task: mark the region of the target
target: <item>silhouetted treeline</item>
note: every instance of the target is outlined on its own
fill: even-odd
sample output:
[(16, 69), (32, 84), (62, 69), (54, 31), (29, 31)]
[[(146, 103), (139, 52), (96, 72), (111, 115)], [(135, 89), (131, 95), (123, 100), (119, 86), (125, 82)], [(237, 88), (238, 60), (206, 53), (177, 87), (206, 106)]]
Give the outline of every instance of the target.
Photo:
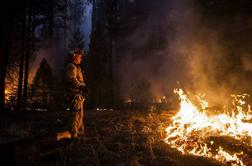
[[(104, 107), (117, 107), (124, 103), (120, 88), (120, 75), (122, 75), (120, 68), (121, 59), (125, 50), (130, 51), (135, 48), (128, 48), (124, 40), (141, 25), (146, 19), (151, 10), (153, 4), (160, 2), (146, 1), (104, 0), (93, 0), (93, 18), (92, 23), (93, 25), (91, 37), (89, 54), (87, 62), (87, 67), (88, 83), (90, 91), (89, 96), (89, 103), (91, 107), (95, 106)], [(143, 52), (150, 49), (146, 47), (141, 49)], [(139, 85), (143, 83), (140, 81)], [(152, 49), (152, 44), (150, 44), (150, 45)]]
[(93, 25), (90, 44), (89, 53), (87, 61), (87, 69), (88, 83), (90, 91), (89, 98), (89, 103), (91, 107), (97, 106), (104, 107), (112, 107), (118, 105), (117, 100), (119, 99), (117, 87), (117, 76), (118, 72), (117, 62), (116, 44), (117, 32), (119, 29), (119, 5), (120, 1), (115, 0), (111, 0), (101, 1), (93, 1)]
[[(17, 1), (11, 0), (2, 0), (0, 3), (0, 18), (1, 22), (0, 29), (0, 79), (0, 110), (4, 110), (5, 106), (5, 96), (6, 82), (15, 74), (14, 69), (19, 73), (14, 76), (18, 77), (16, 97), (16, 109), (21, 110), (25, 108), (27, 101), (28, 82), (31, 65), (35, 58), (37, 51), (43, 47), (51, 48), (51, 53), (54, 57), (53, 46), (59, 43), (64, 46), (66, 51), (68, 36), (75, 30), (71, 23), (71, 19), (75, 18), (75, 21), (80, 21), (81, 17), (76, 19), (76, 12), (84, 11), (83, 6), (86, 3), (79, 0), (21, 0)], [(76, 4), (80, 5), (81, 3), (82, 6), (76, 6)]]

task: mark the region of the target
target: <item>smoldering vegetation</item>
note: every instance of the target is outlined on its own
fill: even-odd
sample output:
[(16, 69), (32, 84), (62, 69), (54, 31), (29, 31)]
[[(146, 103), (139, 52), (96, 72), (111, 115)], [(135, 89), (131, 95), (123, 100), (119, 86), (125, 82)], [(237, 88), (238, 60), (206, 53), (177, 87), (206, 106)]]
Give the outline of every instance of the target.
[(177, 87), (184, 88), (188, 91), (194, 94), (206, 94), (206, 98), (212, 106), (221, 105), (230, 102), (230, 94), (251, 93), (251, 80), (252, 76), (251, 67), (252, 62), (251, 49), (251, 42), (250, 35), (252, 26), (250, 13), (251, 9), (251, 1), (245, 1), (240, 2), (232, 1), (219, 1), (215, 0), (207, 2), (203, 2), (196, 0), (185, 0), (179, 1), (172, 0), (155, 2), (148, 14), (144, 22), (141, 22), (136, 28), (127, 38), (123, 39), (120, 53), (122, 58), (120, 66), (121, 90), (124, 98), (131, 97), (136, 99), (145, 101), (165, 95), (171, 97), (173, 89)]

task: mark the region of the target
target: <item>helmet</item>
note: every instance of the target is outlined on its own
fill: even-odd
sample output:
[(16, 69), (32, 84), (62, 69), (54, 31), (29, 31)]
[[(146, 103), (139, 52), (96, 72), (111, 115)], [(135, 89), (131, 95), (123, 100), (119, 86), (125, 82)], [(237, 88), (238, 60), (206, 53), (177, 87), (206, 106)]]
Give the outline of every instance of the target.
[(84, 51), (83, 50), (79, 48), (75, 48), (73, 51), (73, 54), (79, 54), (84, 55)]

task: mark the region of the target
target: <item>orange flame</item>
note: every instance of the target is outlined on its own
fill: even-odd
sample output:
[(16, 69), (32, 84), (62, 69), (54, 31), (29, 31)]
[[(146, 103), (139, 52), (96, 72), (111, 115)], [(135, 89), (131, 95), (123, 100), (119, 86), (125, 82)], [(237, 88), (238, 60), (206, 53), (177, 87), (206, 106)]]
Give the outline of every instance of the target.
[(9, 98), (11, 94), (11, 92), (7, 89), (5, 89), (5, 99), (8, 100), (9, 100)]
[(252, 138), (252, 123), (244, 121), (252, 118), (251, 113), (250, 106), (248, 105), (248, 110), (243, 110), (245, 104), (244, 98), (248, 95), (232, 95), (234, 99), (233, 105), (237, 106), (231, 111), (231, 115), (225, 114), (214, 115), (212, 116), (207, 115), (206, 110), (208, 106), (208, 103), (200, 97), (198, 97), (199, 103), (201, 104), (201, 108), (199, 109), (192, 103), (184, 93), (182, 89), (177, 89), (173, 91), (179, 95), (180, 101), (180, 109), (178, 113), (174, 116), (172, 118), (173, 121), (171, 125), (166, 128), (167, 138), (166, 136), (165, 142), (173, 148), (175, 148), (183, 154), (187, 154), (209, 158), (216, 160), (222, 163), (230, 162), (234, 165), (245, 165), (240, 157), (244, 153), (242, 152), (232, 154), (220, 146), (215, 150), (210, 148), (215, 142), (210, 137), (223, 136), (227, 136), (240, 141), (244, 144), (251, 147), (252, 145), (252, 141), (244, 141)]

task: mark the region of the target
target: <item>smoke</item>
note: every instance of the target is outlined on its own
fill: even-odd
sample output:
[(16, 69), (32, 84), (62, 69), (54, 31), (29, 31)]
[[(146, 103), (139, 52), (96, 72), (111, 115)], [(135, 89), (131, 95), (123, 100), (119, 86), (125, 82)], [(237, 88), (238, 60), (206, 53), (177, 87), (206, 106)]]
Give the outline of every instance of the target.
[[(176, 86), (178, 80), (183, 78), (182, 70), (184, 67), (176, 56), (171, 56), (169, 45), (174, 35), (174, 28), (170, 19), (170, 13), (167, 13), (167, 5), (170, 11), (171, 9), (170, 4), (163, 0), (162, 3), (153, 3), (153, 8), (149, 11), (148, 16), (139, 16), (141, 20), (146, 17), (146, 20), (141, 24), (135, 26), (137, 27), (127, 38), (123, 39), (121, 46), (119, 48), (119, 54), (121, 55), (120, 74), (120, 86), (123, 99), (124, 98), (130, 97), (138, 101), (143, 102), (141, 101), (149, 102), (156, 98), (161, 98), (162, 96), (166, 96), (172, 93), (172, 89)], [(178, 70), (174, 70), (175, 66), (179, 67)], [(166, 7), (162, 7), (163, 4)]]
[[(177, 2), (173, 3), (179, 11), (179, 15), (176, 16), (177, 24), (173, 24), (177, 27), (176, 40), (171, 46), (170, 52), (175, 54), (183, 60), (186, 67), (186, 73), (188, 81), (186, 88), (190, 89), (194, 93), (205, 93), (211, 105), (222, 105), (227, 103), (230, 99), (230, 94), (248, 92), (252, 88), (250, 84), (251, 80), (251, 57), (245, 50), (246, 54), (241, 54), (248, 43), (240, 43), (239, 40), (244, 40), (244, 38), (235, 37), (235, 39), (227, 36), (223, 37), (222, 33), (230, 32), (226, 34), (233, 35), (241, 27), (234, 27), (235, 24), (242, 24), (241, 19), (239, 22), (235, 22), (230, 25), (217, 19), (213, 21), (209, 17), (204, 17), (197, 11), (200, 10), (191, 4), (198, 1), (186, 0), (184, 2), (180, 1), (180, 3)], [(210, 22), (216, 26), (210, 27), (202, 24), (203, 23)], [(240, 17), (238, 13), (235, 17)], [(207, 21), (203, 20), (205, 19), (210, 19)], [(229, 46), (231, 42), (233, 46)], [(229, 30), (235, 28), (233, 31)], [(244, 34), (245, 32), (240, 32)], [(233, 43), (238, 43), (238, 45)]]
[[(195, 8), (192, 4), (193, 0), (184, 0), (178, 2), (176, 1), (172, 1), (173, 10), (170, 19), (171, 19), (176, 30), (176, 34), (173, 41), (169, 47), (169, 55), (175, 57), (176, 57), (175, 61), (181, 61), (181, 63), (184, 67), (182, 70), (182, 74), (185, 79), (180, 80), (178, 81), (182, 81), (182, 88), (186, 88), (186, 89), (191, 91), (195, 94), (206, 94), (207, 98), (212, 104), (216, 105), (222, 104), (226, 102), (228, 98), (229, 92), (228, 88), (221, 84), (221, 80), (218, 80), (218, 75), (222, 75), (221, 74), (225, 68), (225, 57), (223, 51), (218, 42), (218, 33), (216, 29), (209, 29), (200, 24), (200, 16), (197, 12)], [(181, 70), (181, 66), (177, 66), (172, 70)]]
[[(91, 3), (87, 1), (73, 1), (69, 8), (71, 11), (70, 15), (71, 19), (68, 20), (69, 27), (66, 30), (66, 36), (64, 36), (64, 31), (64, 29), (57, 29), (57, 32), (55, 33), (55, 37), (59, 41), (56, 41), (46, 40), (41, 43), (41, 48), (36, 52), (36, 56), (34, 61), (31, 66), (30, 76), (29, 80), (29, 84), (31, 84), (35, 76), (37, 70), (42, 59), (46, 58), (50, 66), (52, 67), (53, 73), (55, 77), (55, 81), (62, 82), (63, 77), (64, 63), (65, 57), (70, 50), (68, 50), (68, 46), (70, 43), (71, 38), (72, 40), (73, 31), (76, 29), (80, 28), (81, 30), (81, 34), (83, 34), (84, 38), (84, 42), (85, 46), (83, 46), (85, 51), (88, 51), (88, 47), (90, 42), (90, 37), (92, 22), (92, 3)], [(64, 37), (67, 39), (64, 41)], [(73, 18), (71, 17), (76, 17), (78, 18)], [(78, 22), (78, 24), (75, 23)], [(80, 4), (77, 3), (79, 2)]]
[[(252, 76), (252, 60), (250, 51), (242, 48), (248, 47), (249, 43), (244, 42), (240, 44), (237, 40), (243, 41), (244, 37), (230, 38), (222, 34), (227, 31), (227, 34), (232, 34), (238, 31), (244, 23), (240, 18), (238, 13), (235, 19), (236, 21), (231, 25), (241, 25), (235, 27), (235, 30), (230, 30), (229, 24), (216, 19), (211, 26), (205, 25), (202, 23), (212, 23), (211, 17), (203, 16), (196, 4), (200, 2), (195, 0), (171, 0), (169, 1), (160, 1), (156, 3), (145, 22), (139, 26), (123, 42), (127, 47), (121, 51), (122, 56), (120, 68), (121, 92), (125, 98), (130, 96), (137, 97), (140, 93), (144, 94), (146, 100), (151, 97), (159, 97), (165, 95), (171, 95), (174, 88), (181, 87), (195, 94), (206, 94), (206, 98), (212, 106), (226, 104), (230, 99), (230, 94), (248, 92), (252, 88), (250, 84)], [(144, 81), (148, 86), (144, 89), (140, 89)], [(148, 94), (145, 92), (149, 90)]]

